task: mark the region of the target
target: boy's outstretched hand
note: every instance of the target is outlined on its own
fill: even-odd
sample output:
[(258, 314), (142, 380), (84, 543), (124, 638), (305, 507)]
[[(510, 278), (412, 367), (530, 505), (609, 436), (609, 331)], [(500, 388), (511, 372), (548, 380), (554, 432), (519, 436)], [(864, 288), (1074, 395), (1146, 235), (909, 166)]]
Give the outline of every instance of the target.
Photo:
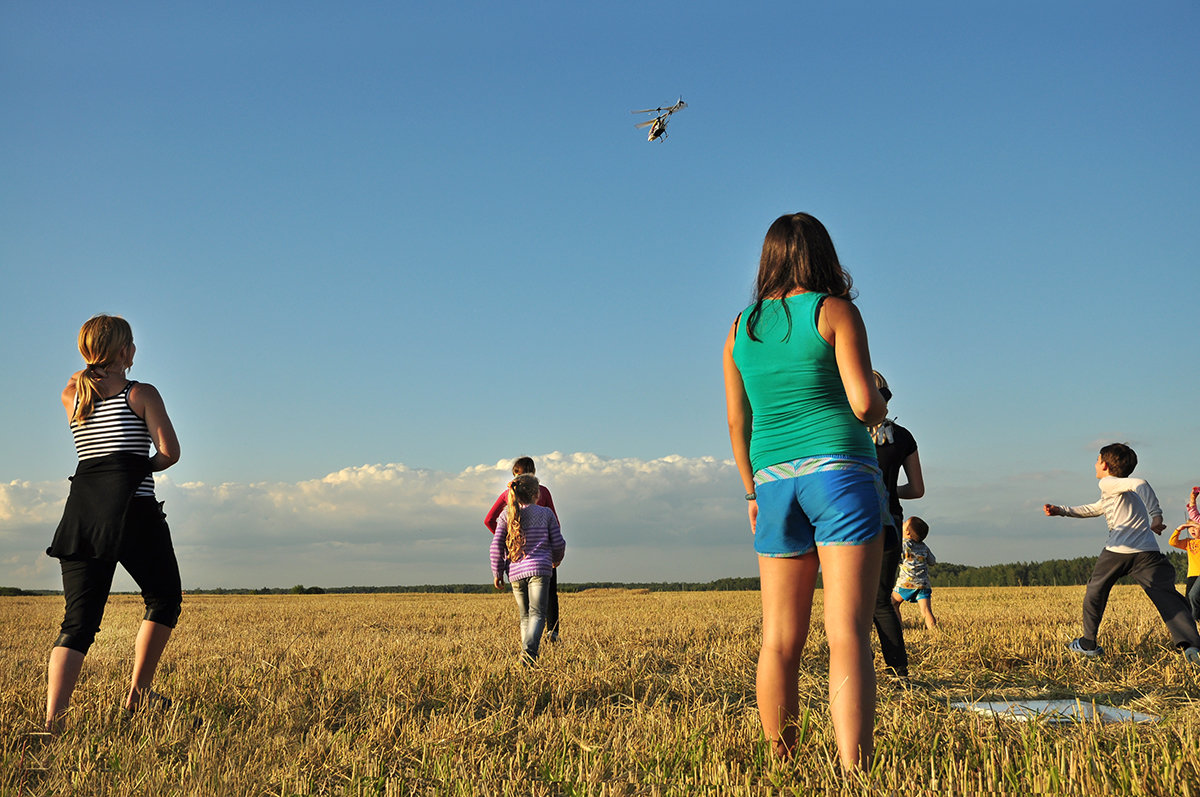
[(1058, 516), (1062, 513), (1059, 511), (1057, 506), (1049, 504), (1044, 504), (1043, 508), (1044, 512), (1047, 516)]

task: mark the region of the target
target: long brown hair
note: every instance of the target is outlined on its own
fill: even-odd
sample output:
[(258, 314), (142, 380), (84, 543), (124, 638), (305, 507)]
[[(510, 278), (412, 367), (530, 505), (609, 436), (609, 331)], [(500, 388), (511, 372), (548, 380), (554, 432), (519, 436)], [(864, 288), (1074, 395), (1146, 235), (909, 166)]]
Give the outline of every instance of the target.
[(129, 323), (121, 317), (101, 314), (93, 317), (83, 324), (78, 335), (78, 348), (86, 365), (76, 381), (76, 406), (71, 419), (71, 423), (83, 423), (91, 415), (99, 393), (98, 385), (108, 374), (108, 369), (112, 367), (124, 368), (128, 364), (118, 361), (124, 351), (133, 345), (133, 335)]
[(539, 482), (535, 475), (529, 474), (518, 475), (510, 482), (507, 499), (507, 514), (508, 520), (506, 540), (509, 562), (516, 562), (524, 558), (525, 536), (522, 527), (522, 512), (520, 504), (535, 504), (539, 496)]
[[(821, 222), (807, 212), (782, 215), (773, 222), (765, 236), (753, 298), (755, 305), (748, 316), (746, 329), (750, 338), (757, 341), (755, 330), (765, 299), (780, 299), (797, 290), (821, 293), (850, 300), (856, 296), (850, 275), (841, 265), (829, 233)], [(787, 318), (790, 335), (791, 317), (787, 304), (783, 302), (782, 306)]]

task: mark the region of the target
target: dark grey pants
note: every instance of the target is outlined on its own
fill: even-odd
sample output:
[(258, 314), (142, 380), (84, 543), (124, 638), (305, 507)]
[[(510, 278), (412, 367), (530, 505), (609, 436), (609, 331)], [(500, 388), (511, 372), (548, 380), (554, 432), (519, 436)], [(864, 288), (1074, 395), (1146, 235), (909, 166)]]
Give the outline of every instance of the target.
[(1175, 569), (1161, 552), (1117, 553), (1105, 549), (1101, 553), (1088, 583), (1083, 604), (1083, 637), (1095, 641), (1112, 587), (1119, 578), (1129, 575), (1138, 583), (1157, 609), (1177, 647), (1200, 647), (1200, 638), (1187, 601), (1175, 588)]
[(559, 606), (557, 586), (557, 567), (552, 572), (548, 585), (549, 597), (546, 614), (546, 624), (545, 629), (547, 633), (557, 637), (559, 630)]
[(896, 529), (901, 526), (897, 520), (896, 528), (884, 527), (885, 540), (880, 579), (873, 619), (885, 663), (896, 675), (908, 676), (908, 661), (900, 619), (892, 603), (891, 594), (896, 581), (901, 554), (901, 547)]

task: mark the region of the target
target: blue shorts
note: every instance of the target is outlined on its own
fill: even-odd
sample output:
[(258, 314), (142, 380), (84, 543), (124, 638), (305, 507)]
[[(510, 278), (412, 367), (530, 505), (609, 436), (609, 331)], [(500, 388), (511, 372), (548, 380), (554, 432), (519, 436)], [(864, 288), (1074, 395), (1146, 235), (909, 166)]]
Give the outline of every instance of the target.
[(893, 591), (900, 596), (903, 602), (916, 602), (923, 599), (931, 599), (931, 587), (925, 587), (913, 589), (896, 587)]
[(754, 546), (757, 554), (767, 557), (796, 557), (809, 553), (818, 545), (862, 545), (870, 542), (881, 533), (886, 512), (886, 495), (877, 463), (871, 459), (856, 457), (813, 457), (763, 468), (754, 474), (758, 508)]

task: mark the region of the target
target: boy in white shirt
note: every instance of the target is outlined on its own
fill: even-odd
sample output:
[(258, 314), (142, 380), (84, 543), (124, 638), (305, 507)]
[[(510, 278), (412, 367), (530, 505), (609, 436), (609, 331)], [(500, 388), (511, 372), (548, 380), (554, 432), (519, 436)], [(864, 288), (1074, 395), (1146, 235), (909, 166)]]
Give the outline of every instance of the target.
[(1129, 575), (1139, 584), (1158, 610), (1174, 642), (1189, 662), (1200, 665), (1200, 636), (1186, 600), (1175, 588), (1175, 569), (1159, 549), (1155, 536), (1165, 528), (1159, 503), (1154, 491), (1145, 480), (1128, 477), (1137, 464), (1136, 454), (1125, 444), (1115, 443), (1103, 447), (1095, 464), (1095, 472), (1101, 492), (1101, 499), (1093, 504), (1077, 506), (1043, 505), (1047, 516), (1086, 517), (1105, 516), (1109, 530), (1108, 540), (1098, 559), (1087, 587), (1083, 605), (1083, 635), (1067, 645), (1070, 651), (1088, 657), (1101, 656), (1104, 650), (1096, 642), (1097, 633), (1112, 586), (1121, 576)]

